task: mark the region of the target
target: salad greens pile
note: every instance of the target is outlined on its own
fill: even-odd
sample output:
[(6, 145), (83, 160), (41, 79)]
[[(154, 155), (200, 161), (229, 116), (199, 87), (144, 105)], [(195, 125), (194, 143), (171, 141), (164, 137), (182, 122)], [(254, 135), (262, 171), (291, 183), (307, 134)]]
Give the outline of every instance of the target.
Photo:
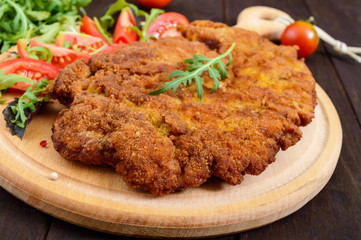
[(29, 39), (34, 36), (41, 36), (37, 41), (46, 42), (50, 42), (54, 40), (60, 30), (67, 31), (75, 31), (75, 25), (79, 19), (78, 10), (85, 12), (82, 8), (89, 4), (92, 0), (36, 0), (32, 1), (28, 0), (0, 0), (0, 53), (4, 52), (17, 42), (19, 38)]

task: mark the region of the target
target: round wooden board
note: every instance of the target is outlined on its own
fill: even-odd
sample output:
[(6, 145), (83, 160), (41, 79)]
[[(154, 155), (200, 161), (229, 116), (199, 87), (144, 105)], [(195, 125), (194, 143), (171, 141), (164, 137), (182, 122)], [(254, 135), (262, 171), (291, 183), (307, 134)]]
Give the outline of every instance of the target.
[[(120, 176), (112, 168), (90, 166), (64, 159), (54, 150), (51, 141), (51, 127), (61, 106), (55, 103), (48, 106), (46, 110), (36, 117), (30, 125), (22, 141), (9, 133), (1, 116), (0, 125), (0, 185), (13, 195), (30, 205), (53, 216), (78, 225), (110, 233), (136, 236), (159, 237), (200, 237), (221, 235), (251, 229), (273, 222), (294, 212), (300, 208), (316, 195), (326, 184), (334, 171), (340, 152), (342, 140), (342, 130), (338, 115), (332, 103), (324, 91), (317, 85), (318, 104), (315, 110), (315, 117), (310, 125), (302, 129), (303, 137), (301, 141), (284, 152), (279, 152), (276, 162), (272, 164), (259, 176), (246, 175), (241, 185), (231, 186), (215, 178), (196, 189), (190, 189), (161, 197), (155, 197), (148, 193), (128, 188)], [(59, 176), (57, 180), (51, 180), (50, 176), (51, 172), (57, 172)], [(48, 147), (43, 148), (38, 144), (43, 140), (48, 141)]]

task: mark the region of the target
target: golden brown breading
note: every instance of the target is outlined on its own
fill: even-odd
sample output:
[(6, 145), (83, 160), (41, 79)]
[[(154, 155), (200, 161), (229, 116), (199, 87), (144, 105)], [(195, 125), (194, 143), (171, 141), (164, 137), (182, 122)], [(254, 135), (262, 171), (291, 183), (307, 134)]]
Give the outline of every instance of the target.
[[(229, 27), (223, 24), (206, 21), (197, 21), (182, 30), (184, 37), (166, 38), (150, 43), (139, 42), (130, 44), (113, 54), (105, 54), (91, 58), (88, 65), (82, 61), (78, 61), (66, 67), (48, 89), (52, 97), (69, 107), (61, 112), (53, 127), (52, 139), (56, 150), (65, 158), (93, 164), (106, 164), (112, 166), (122, 175), (125, 182), (132, 188), (140, 187), (156, 195), (166, 194), (188, 187), (198, 187), (213, 175), (224, 180), (230, 184), (240, 184), (245, 174), (260, 174), (267, 166), (275, 160), (275, 156), (280, 149), (284, 150), (293, 145), (300, 139), (302, 134), (298, 127), (306, 125), (311, 121), (316, 100), (314, 79), (303, 61), (297, 60), (296, 50), (291, 47), (278, 46), (252, 32)], [(186, 66), (181, 62), (186, 58), (192, 58), (194, 53), (214, 57), (226, 51), (234, 41), (237, 45), (232, 53), (234, 61), (230, 67), (229, 78), (220, 82), (220, 88), (215, 92), (210, 94), (214, 82), (206, 73), (202, 75), (204, 82), (204, 93), (202, 102), (198, 103), (196, 88), (194, 84), (188, 87), (180, 86), (174, 94), (172, 90), (154, 97), (147, 94), (162, 87), (166, 81), (166, 76), (177, 69), (185, 70)]]

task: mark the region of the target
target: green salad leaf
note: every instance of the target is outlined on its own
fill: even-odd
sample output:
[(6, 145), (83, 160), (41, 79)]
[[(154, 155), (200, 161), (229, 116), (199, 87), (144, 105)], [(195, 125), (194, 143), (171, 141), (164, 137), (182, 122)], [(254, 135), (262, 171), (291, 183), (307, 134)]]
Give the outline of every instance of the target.
[(91, 0), (36, 0), (32, 1), (26, 0), (0, 0), (0, 41), (1, 53), (4, 52), (16, 43), (17, 39), (21, 38), (28, 39), (31, 37), (41, 35), (38, 41), (47, 42), (54, 41), (56, 36), (59, 31), (77, 31), (75, 27), (79, 22), (79, 18), (78, 11), (91, 2)]
[[(33, 88), (29, 87), (25, 93), (19, 98), (15, 98), (14, 101), (10, 102), (7, 106), (3, 111), (4, 118), (6, 122), (6, 126), (10, 129), (12, 135), (17, 135), (21, 140), (23, 136), (28, 125), (34, 116), (38, 113), (40, 109), (44, 107), (49, 100), (48, 94), (41, 98), (37, 96), (44, 93), (49, 82), (50, 81), (44, 79), (38, 84), (33, 81)], [(19, 82), (26, 80), (25, 77), (21, 77), (17, 75)], [(13, 74), (9, 74), (8, 76)]]

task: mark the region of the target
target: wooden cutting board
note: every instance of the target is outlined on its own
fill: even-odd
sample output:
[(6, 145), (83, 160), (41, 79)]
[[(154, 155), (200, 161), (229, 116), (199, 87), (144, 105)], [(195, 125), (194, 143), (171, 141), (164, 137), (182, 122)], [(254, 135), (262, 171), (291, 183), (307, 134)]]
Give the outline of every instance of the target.
[[(237, 232), (261, 226), (273, 222), (294, 212), (311, 200), (326, 184), (334, 171), (340, 152), (342, 140), (342, 131), (338, 115), (332, 103), (324, 91), (317, 85), (318, 104), (315, 110), (315, 118), (309, 126), (302, 128), (303, 136), (301, 141), (286, 151), (278, 153), (276, 162), (272, 164), (259, 176), (246, 175), (242, 185), (230, 186), (219, 180), (213, 179), (196, 189), (190, 189), (161, 197), (157, 197), (145, 192), (129, 189), (118, 174), (112, 168), (89, 166), (64, 159), (54, 150), (51, 141), (51, 128), (58, 112), (63, 107), (56, 103), (49, 104), (47, 108), (33, 120), (25, 134), (23, 140), (11, 135), (1, 115), (0, 124), (0, 185), (9, 192), (26, 203), (40, 210), (63, 220), (82, 226), (110, 233), (136, 236), (159, 237), (198, 237), (213, 236)], [(52, 180), (49, 175), (53, 172), (58, 173), (58, 180)], [(39, 143), (45, 139), (49, 145), (43, 149)], [(2, 111), (6, 104), (0, 106)], [(14, 96), (4, 96), (10, 99)]]

